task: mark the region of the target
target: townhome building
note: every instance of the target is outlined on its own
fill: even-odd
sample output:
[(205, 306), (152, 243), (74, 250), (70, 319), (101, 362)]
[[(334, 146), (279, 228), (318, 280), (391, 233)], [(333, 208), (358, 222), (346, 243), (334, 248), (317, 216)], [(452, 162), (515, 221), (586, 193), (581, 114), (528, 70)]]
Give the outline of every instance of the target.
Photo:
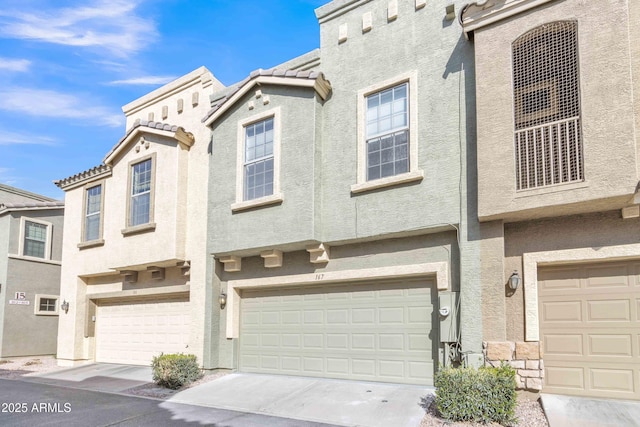
[(64, 203), (51, 198), (29, 192), (8, 185), (0, 184), (0, 358), (20, 356), (51, 355), (56, 353), (59, 314), (64, 313), (64, 303), (59, 296), (64, 207)]
[(86, 361), (146, 364), (159, 352), (195, 353), (203, 368), (431, 385), (438, 366), (462, 363), (483, 365), (479, 235), (475, 191), (474, 55), (456, 17), (463, 2), (411, 0), (335, 0), (315, 10), (320, 28), (320, 48), (275, 67), (254, 72), (236, 84), (225, 88), (203, 67), (125, 106), (127, 131), (98, 167), (56, 182), (67, 193), (61, 295), (70, 307), (60, 320), (58, 358), (63, 365)]
[(248, 372), (430, 385), (439, 366), (463, 362), (475, 366), (483, 364), (478, 221), (475, 202), (474, 54), (455, 17), (463, 2), (400, 0), (347, 1), (335, 0), (315, 10), (320, 28), (320, 48), (276, 67), (256, 70), (239, 83), (212, 96), (212, 108), (203, 120), (212, 133), (209, 182), (208, 254), (213, 255), (207, 280), (220, 295), (220, 304), (211, 305), (211, 355), (205, 365)]
[(466, 6), (461, 16), (465, 36), (474, 44), (476, 72), (478, 187), (478, 217), (480, 221), (483, 330), (486, 356), (493, 364), (505, 360), (517, 368), (520, 387), (560, 394), (640, 400), (640, 210), (638, 139), (640, 129), (640, 3), (636, 1), (525, 0), (485, 1)]
[(60, 295), (69, 303), (68, 312), (62, 313), (59, 320), (58, 361), (63, 366), (89, 360), (101, 362), (149, 365), (153, 356), (162, 353), (193, 353), (202, 359), (205, 316), (211, 302), (206, 290), (206, 223), (208, 191), (207, 183), (210, 135), (200, 120), (209, 108), (208, 96), (223, 87), (206, 68), (202, 67), (124, 106), (123, 111), (126, 117), (126, 132), (98, 166), (56, 182), (64, 191), (68, 215), (65, 219)]

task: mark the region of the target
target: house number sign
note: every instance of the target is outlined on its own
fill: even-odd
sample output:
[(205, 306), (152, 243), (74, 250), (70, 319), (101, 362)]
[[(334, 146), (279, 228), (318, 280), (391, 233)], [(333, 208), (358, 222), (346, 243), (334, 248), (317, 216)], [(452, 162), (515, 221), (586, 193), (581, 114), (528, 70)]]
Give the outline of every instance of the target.
[(15, 299), (9, 300), (9, 304), (12, 305), (30, 305), (30, 301), (26, 299), (26, 293), (24, 292), (16, 292), (15, 295)]

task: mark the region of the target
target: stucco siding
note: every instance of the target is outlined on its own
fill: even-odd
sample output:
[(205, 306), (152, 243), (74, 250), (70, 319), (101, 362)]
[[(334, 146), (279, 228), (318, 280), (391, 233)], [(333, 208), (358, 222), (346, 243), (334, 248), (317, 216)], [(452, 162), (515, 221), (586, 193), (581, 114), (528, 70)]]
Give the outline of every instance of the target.
[[(478, 123), (479, 213), (481, 220), (503, 218), (511, 220), (612, 209), (624, 206), (635, 190), (638, 181), (633, 110), (630, 49), (628, 34), (631, 18), (625, 2), (615, 2), (607, 7), (605, 14), (601, 3), (567, 0), (554, 2), (474, 31), (474, 41), (478, 81), (477, 100)], [(578, 43), (581, 116), (584, 150), (584, 182), (516, 191), (513, 119), (513, 101), (511, 43), (527, 31), (543, 24), (560, 20), (576, 20), (578, 27)]]
[[(466, 98), (463, 74), (463, 63), (472, 64), (472, 51), (463, 48), (458, 23), (443, 23), (444, 2), (433, 2), (426, 8), (416, 10), (413, 2), (399, 2), (397, 19), (387, 22), (387, 2), (372, 1), (321, 24), (322, 69), (332, 83), (333, 91), (331, 99), (324, 106), (323, 142), (324, 146), (323, 189), (323, 219), (331, 227), (325, 227), (324, 240), (333, 241), (399, 232), (459, 222), (461, 146), (466, 140), (464, 121), (460, 120)], [(416, 82), (417, 92), (409, 96), (417, 96), (417, 140), (409, 143), (418, 145), (417, 169), (424, 172), (424, 178), (420, 181), (393, 188), (353, 195), (348, 187), (356, 183), (358, 137), (356, 115), (359, 91), (413, 70), (417, 73)], [(372, 12), (372, 30), (362, 33), (363, 14)], [(337, 43), (340, 25), (348, 25), (348, 38), (342, 43)]]
[(56, 349), (58, 322), (58, 316), (40, 315), (35, 315), (34, 310), (37, 303), (35, 296), (41, 294), (58, 296), (60, 288), (60, 266), (19, 259), (10, 259), (8, 265), (7, 284), (2, 290), (11, 300), (16, 292), (25, 292), (29, 305), (6, 305), (4, 312), (5, 319), (0, 356), (5, 357), (15, 356), (55, 354)]
[[(587, 214), (551, 219), (505, 224), (504, 229), (504, 247), (505, 253), (503, 277), (507, 278), (513, 270), (523, 271), (522, 260), (522, 254), (529, 253), (569, 250), (585, 248), (599, 248), (633, 244), (637, 243), (637, 231), (640, 224), (640, 219), (621, 219), (619, 210), (599, 213)], [(513, 296), (505, 297), (506, 339), (513, 341), (521, 341), (525, 339), (524, 298), (524, 288), (522, 285)], [(498, 284), (498, 278), (494, 278), (493, 282)]]
[[(305, 243), (317, 238), (314, 234), (314, 198), (315, 186), (320, 184), (315, 181), (316, 147), (317, 142), (315, 119), (318, 106), (313, 89), (272, 86), (262, 86), (262, 97), (269, 97), (269, 103), (265, 106), (261, 99), (255, 99), (254, 91), (250, 91), (221, 121), (214, 124), (212, 136), (213, 143), (210, 178), (212, 194), (210, 201), (210, 250), (215, 254), (257, 248), (265, 248), (292, 243)], [(281, 121), (280, 157), (273, 160), (280, 163), (280, 189), (283, 199), (282, 203), (234, 213), (231, 206), (237, 202), (237, 179), (242, 180), (242, 166), (237, 167), (243, 156), (244, 139), (238, 143), (240, 123), (251, 117), (256, 117), (278, 108), (276, 119)], [(255, 108), (251, 110), (246, 105), (251, 100), (255, 101)]]

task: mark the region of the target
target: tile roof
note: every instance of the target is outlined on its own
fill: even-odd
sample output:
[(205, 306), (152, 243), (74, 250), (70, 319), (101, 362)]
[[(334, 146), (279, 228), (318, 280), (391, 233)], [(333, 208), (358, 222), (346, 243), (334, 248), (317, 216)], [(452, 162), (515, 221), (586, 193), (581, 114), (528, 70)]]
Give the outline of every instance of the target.
[(33, 209), (54, 208), (52, 209), (60, 208), (64, 208), (64, 202), (60, 201), (54, 201), (50, 202), (37, 202), (15, 203), (0, 203), (0, 213), (16, 210), (28, 210)]
[(106, 165), (102, 164), (92, 168), (66, 178), (54, 181), (54, 184), (60, 188), (63, 189), (72, 184), (83, 181), (89, 178), (111, 171), (111, 168)]
[(221, 98), (214, 100), (212, 107), (201, 121), (204, 123), (212, 116), (239, 91), (250, 82), (259, 77), (271, 77), (294, 78), (314, 80), (320, 78), (324, 79), (324, 75), (322, 72), (310, 70), (291, 70), (273, 69), (267, 70), (259, 69), (250, 73), (249, 76), (238, 83)]
[(132, 127), (127, 130), (125, 134), (112, 148), (104, 157), (107, 158), (134, 132), (140, 127), (146, 127), (152, 129), (175, 132), (179, 129), (179, 126), (169, 124), (161, 122), (150, 121), (144, 120), (137, 120), (133, 123)]

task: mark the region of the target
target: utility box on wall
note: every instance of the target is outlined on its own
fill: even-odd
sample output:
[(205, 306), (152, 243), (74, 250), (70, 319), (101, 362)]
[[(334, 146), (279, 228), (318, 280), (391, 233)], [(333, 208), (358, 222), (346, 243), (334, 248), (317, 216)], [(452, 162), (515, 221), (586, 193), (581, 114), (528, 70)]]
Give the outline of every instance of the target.
[(440, 343), (458, 342), (459, 301), (459, 292), (441, 292), (438, 297), (439, 302), (438, 307), (439, 327)]

